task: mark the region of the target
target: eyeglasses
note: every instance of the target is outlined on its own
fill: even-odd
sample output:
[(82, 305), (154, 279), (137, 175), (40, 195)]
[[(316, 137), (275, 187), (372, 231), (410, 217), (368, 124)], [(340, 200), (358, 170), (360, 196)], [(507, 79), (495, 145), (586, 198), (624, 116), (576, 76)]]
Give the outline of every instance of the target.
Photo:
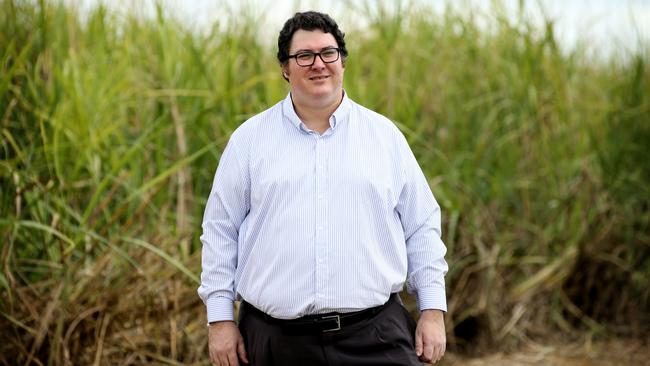
[(308, 67), (312, 66), (315, 62), (317, 56), (319, 56), (324, 63), (332, 63), (337, 61), (340, 56), (340, 52), (338, 48), (328, 48), (319, 52), (315, 52), (305, 51), (297, 53), (293, 55), (289, 55), (288, 58), (295, 58), (298, 65), (302, 67)]

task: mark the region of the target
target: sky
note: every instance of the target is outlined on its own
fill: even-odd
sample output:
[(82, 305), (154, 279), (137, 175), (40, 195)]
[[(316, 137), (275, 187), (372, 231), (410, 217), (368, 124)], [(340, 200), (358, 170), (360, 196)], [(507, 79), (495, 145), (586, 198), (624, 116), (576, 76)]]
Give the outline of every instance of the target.
[[(569, 51), (580, 42), (584, 42), (597, 53), (608, 55), (612, 53), (621, 53), (637, 50), (639, 46), (639, 39), (645, 40), (646, 46), (650, 41), (650, 0), (524, 0), (526, 13), (534, 23), (541, 24), (544, 18), (540, 9), (556, 24), (556, 33), (563, 48)], [(344, 31), (351, 28), (358, 29), (363, 26), (365, 4), (376, 6), (380, 4), (389, 9), (399, 3), (407, 7), (413, 3), (425, 4), (441, 14), (448, 2), (461, 11), (469, 7), (485, 10), (488, 14), (493, 0), (465, 0), (449, 2), (444, 0), (404, 0), (400, 1), (358, 0), (247, 0), (236, 1), (216, 0), (159, 0), (173, 14), (197, 31), (207, 30), (216, 21), (225, 24), (231, 20), (228, 14), (235, 14), (243, 7), (258, 20), (260, 30), (266, 28), (269, 32), (260, 32), (261, 40), (267, 42), (274, 42), (284, 21), (297, 11), (316, 10), (328, 13), (334, 17)], [(112, 9), (122, 13), (133, 12), (147, 16), (154, 14), (156, 0), (68, 0), (64, 2), (77, 5), (83, 12), (102, 2)], [(512, 19), (519, 17), (517, 10), (521, 0), (500, 0)]]

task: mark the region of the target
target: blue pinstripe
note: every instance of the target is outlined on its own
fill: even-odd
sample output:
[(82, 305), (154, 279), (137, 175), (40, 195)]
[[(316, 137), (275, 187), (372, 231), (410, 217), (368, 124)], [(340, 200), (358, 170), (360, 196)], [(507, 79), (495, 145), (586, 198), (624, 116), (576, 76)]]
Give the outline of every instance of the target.
[(440, 238), (440, 209), (417, 162), (404, 137), (390, 120), (355, 103), (346, 96), (330, 120), (330, 127), (322, 136), (307, 129), (297, 116), (288, 95), (286, 99), (243, 123), (232, 135), (219, 163), (204, 214), (201, 239), (203, 246), (201, 283), (198, 293), (207, 306), (208, 322), (233, 319), (233, 301), (243, 299), (271, 316), (287, 319), (315, 313), (354, 311), (383, 304), (392, 292), (401, 291), (406, 281), (408, 292), (416, 292), (420, 309), (446, 309), (444, 278), (448, 268), (444, 256), (447, 250)]

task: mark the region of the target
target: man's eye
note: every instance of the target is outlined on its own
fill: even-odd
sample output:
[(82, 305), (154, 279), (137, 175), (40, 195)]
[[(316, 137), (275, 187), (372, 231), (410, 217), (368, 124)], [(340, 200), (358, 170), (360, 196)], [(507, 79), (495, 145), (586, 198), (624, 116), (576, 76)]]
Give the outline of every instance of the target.
[(296, 57), (301, 60), (310, 60), (313, 56), (313, 54), (309, 53), (300, 53), (302, 54), (298, 54)]
[(330, 50), (326, 50), (321, 53), (323, 57), (334, 57), (337, 52), (337, 51), (332, 49)]

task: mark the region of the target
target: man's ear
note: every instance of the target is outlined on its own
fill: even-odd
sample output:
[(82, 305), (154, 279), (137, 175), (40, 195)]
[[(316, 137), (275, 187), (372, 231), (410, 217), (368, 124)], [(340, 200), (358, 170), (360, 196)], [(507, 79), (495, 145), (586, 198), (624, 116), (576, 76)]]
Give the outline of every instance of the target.
[(290, 73), (289, 72), (288, 67), (284, 66), (282, 68), (282, 74), (285, 80), (289, 81), (289, 77)]

